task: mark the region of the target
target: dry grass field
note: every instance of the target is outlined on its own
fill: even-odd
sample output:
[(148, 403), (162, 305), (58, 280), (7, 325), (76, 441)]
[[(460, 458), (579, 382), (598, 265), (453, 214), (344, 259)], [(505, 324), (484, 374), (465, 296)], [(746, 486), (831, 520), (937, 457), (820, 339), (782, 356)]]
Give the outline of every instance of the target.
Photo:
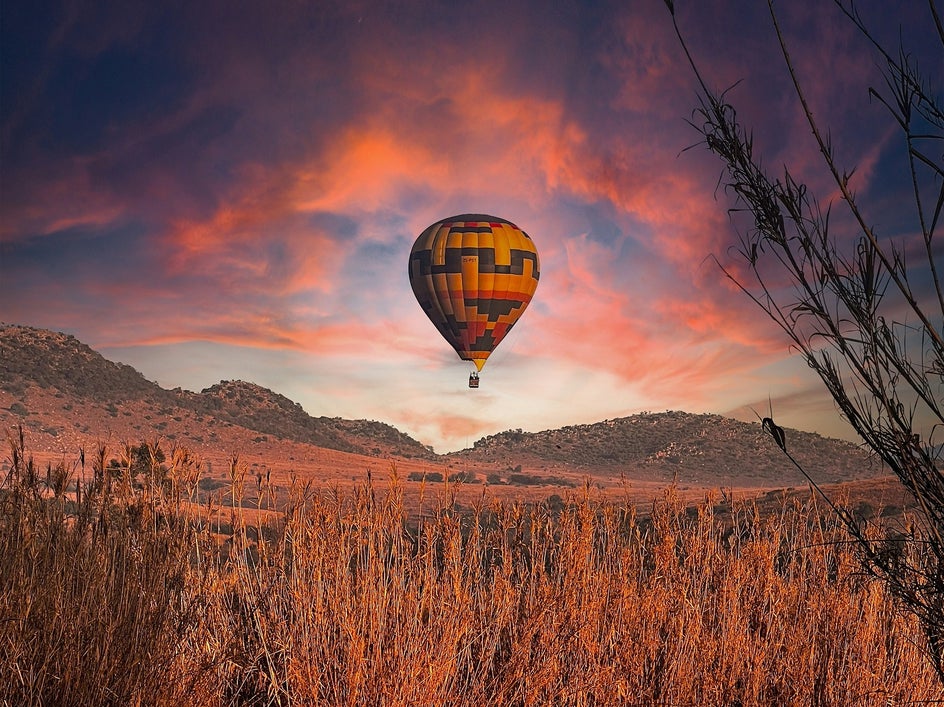
[[(906, 705), (944, 699), (944, 690), (922, 652), (921, 631), (876, 582), (860, 573), (851, 548), (812, 497), (799, 493), (740, 500), (711, 493), (692, 505), (672, 486), (644, 505), (588, 485), (559, 492), (554, 504), (495, 497), (491, 486), (403, 482), (396, 469), (326, 486), (291, 478), (275, 511), (272, 479), (261, 479), (239, 460), (231, 460), (227, 487), (198, 498), (203, 464), (180, 448), (142, 472), (109, 463), (106, 449), (89, 456), (84, 484), (80, 462), (38, 465), (14, 436), (0, 493), (0, 704), (7, 705), (822, 705)], [(910, 552), (889, 539), (888, 552)]]

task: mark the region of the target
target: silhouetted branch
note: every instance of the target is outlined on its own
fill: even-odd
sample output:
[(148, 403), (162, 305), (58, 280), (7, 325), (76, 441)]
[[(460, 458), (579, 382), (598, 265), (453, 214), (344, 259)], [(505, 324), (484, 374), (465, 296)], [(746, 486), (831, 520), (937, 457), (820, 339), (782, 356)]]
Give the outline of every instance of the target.
[[(939, 465), (944, 446), (934, 438), (944, 429), (944, 296), (933, 244), (944, 203), (944, 166), (939, 148), (944, 140), (944, 110), (903, 48), (894, 56), (872, 36), (851, 0), (834, 2), (884, 60), (885, 88), (868, 91), (887, 110), (902, 134), (912, 188), (915, 218), (921, 230), (924, 261), (907, 262), (904, 249), (875, 231), (850, 183), (856, 169), (842, 169), (835, 155), (830, 134), (814, 117), (772, 3), (767, 2), (784, 63), (819, 152), (859, 233), (852, 247), (830, 231), (831, 203), (825, 207), (784, 167), (782, 177), (772, 177), (761, 165), (751, 133), (740, 124), (726, 93), (710, 90), (680, 31), (673, 2), (666, 2), (678, 37), (698, 82), (698, 105), (690, 122), (704, 137), (703, 145), (724, 162), (723, 184), (735, 199), (730, 215), (751, 214), (751, 226), (740, 233), (735, 251), (748, 265), (749, 282), (721, 264), (722, 272), (773, 320), (822, 381), (844, 417), (863, 440), (915, 497), (921, 522), (909, 532), (908, 540), (923, 549), (907, 558), (888, 553), (865, 533), (854, 516), (829, 502), (860, 548), (864, 568), (882, 579), (921, 620), (936, 669), (944, 682), (944, 476)], [(782, 431), (770, 416), (762, 424), (791, 461)], [(932, 0), (931, 13), (944, 51), (944, 32)], [(924, 199), (929, 192), (938, 194), (930, 210)], [(783, 278), (793, 285), (790, 294), (784, 294)], [(928, 285), (930, 297), (911, 284)], [(817, 490), (816, 482), (800, 468)]]

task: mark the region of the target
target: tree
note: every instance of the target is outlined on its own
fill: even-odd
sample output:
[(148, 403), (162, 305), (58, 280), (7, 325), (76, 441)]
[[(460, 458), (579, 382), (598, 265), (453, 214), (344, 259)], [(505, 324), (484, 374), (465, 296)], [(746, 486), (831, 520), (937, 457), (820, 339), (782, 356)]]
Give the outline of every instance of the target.
[[(781, 176), (772, 176), (761, 165), (750, 130), (741, 125), (726, 92), (711, 91), (690, 52), (678, 24), (673, 0), (665, 0), (679, 39), (698, 82), (698, 103), (691, 122), (704, 138), (703, 145), (723, 161), (722, 182), (734, 198), (733, 218), (747, 217), (747, 225), (738, 229), (737, 268), (721, 265), (726, 275), (774, 321), (824, 384), (845, 419), (915, 498), (918, 522), (904, 531), (904, 550), (896, 549), (848, 509), (832, 506), (858, 546), (864, 568), (876, 576), (920, 619), (934, 666), (944, 682), (944, 475), (941, 464), (944, 411), (944, 302), (940, 240), (936, 241), (944, 199), (944, 109), (905, 49), (889, 52), (872, 34), (852, 0), (833, 0), (837, 7), (880, 57), (884, 82), (868, 92), (899, 129), (912, 185), (914, 214), (922, 239), (919, 256), (870, 226), (866, 208), (850, 184), (852, 173), (837, 162), (828, 132), (815, 119), (789, 53), (772, 0), (767, 1), (783, 60), (824, 164), (841, 198), (838, 205), (856, 229), (852, 240), (831, 225), (831, 203), (823, 203), (785, 167)], [(944, 26), (932, 0), (928, 0), (929, 16), (944, 51)], [(770, 417), (763, 424), (786, 453), (790, 444)]]

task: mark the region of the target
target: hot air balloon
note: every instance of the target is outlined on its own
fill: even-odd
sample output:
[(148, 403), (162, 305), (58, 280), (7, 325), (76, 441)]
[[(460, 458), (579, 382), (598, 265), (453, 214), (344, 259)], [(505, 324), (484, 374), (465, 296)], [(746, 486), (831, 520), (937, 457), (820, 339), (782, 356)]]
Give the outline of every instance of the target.
[(484, 214), (462, 214), (438, 221), (424, 230), (413, 245), (409, 261), (409, 277), (414, 294), (425, 313), (462, 360), (472, 361), (476, 367), (469, 380), (469, 387), (478, 387), (478, 376), (490, 354), (512, 328), (531, 300), (537, 286), (540, 274), (538, 254), (530, 237), (514, 224), (504, 219)]

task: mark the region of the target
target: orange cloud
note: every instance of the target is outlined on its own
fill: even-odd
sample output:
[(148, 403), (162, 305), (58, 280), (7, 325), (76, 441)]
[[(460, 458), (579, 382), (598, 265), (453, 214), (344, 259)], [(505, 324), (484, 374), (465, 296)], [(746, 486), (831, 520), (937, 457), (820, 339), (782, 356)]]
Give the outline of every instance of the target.
[[(420, 439), (434, 438), (445, 440), (459, 440), (466, 439), (474, 441), (484, 434), (494, 431), (494, 422), (490, 420), (449, 413), (441, 410), (432, 410), (427, 414), (422, 413), (415, 410), (400, 410), (395, 415), (397, 424), (401, 424), (406, 428), (415, 430)], [(456, 448), (463, 446), (454, 444)]]
[(240, 193), (222, 205), (206, 219), (177, 219), (171, 225), (169, 244), (173, 247), (167, 262), (173, 272), (205, 274), (221, 287), (261, 290), (273, 295), (286, 295), (305, 290), (329, 291), (337, 284), (348, 249), (334, 234), (324, 232), (296, 214), (281, 176), (272, 177), (263, 170), (253, 170), (243, 185)]
[[(419, 190), (437, 195), (438, 200), (450, 199), (450, 195), (474, 193), (487, 202), (499, 193), (532, 202), (558, 183), (556, 163), (566, 158), (567, 144), (582, 137), (575, 126), (564, 123), (561, 103), (508, 93), (488, 82), (487, 71), (477, 59), (476, 65), (460, 66), (448, 75), (449, 83), (431, 96), (418, 97), (410, 92), (408, 84), (403, 92), (379, 96), (378, 104), (330, 141), (331, 147), (323, 154), (314, 155), (299, 167), (291, 198), (299, 211), (336, 211), (359, 213), (398, 207), (402, 194)], [(410, 112), (432, 110), (428, 105), (436, 105), (437, 119), (427, 117), (413, 125), (402, 117)]]
[(243, 312), (229, 316), (221, 313), (209, 323), (197, 316), (186, 318), (175, 317), (159, 321), (137, 336), (130, 332), (120, 339), (99, 341), (97, 345), (109, 347), (146, 346), (174, 344), (195, 340), (211, 340), (218, 343), (246, 346), (266, 350), (299, 350), (315, 355), (343, 355), (380, 358), (389, 354), (392, 348), (412, 349), (401, 337), (390, 335), (398, 328), (394, 322), (386, 321), (363, 322), (355, 319), (344, 323), (313, 324), (304, 326), (258, 312)]

